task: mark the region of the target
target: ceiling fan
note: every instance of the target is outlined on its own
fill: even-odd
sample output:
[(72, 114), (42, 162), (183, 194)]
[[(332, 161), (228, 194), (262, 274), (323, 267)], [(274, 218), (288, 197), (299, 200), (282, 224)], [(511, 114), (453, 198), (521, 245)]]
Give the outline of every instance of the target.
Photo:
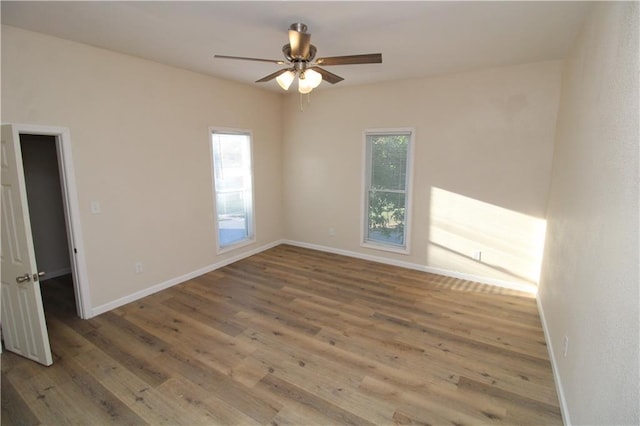
[(287, 65), (287, 67), (266, 76), (256, 81), (256, 83), (269, 81), (275, 78), (278, 83), (284, 90), (288, 89), (298, 74), (298, 91), (303, 94), (309, 93), (324, 80), (332, 84), (340, 82), (343, 78), (320, 67), (323, 66), (382, 63), (382, 57), (381, 53), (315, 58), (317, 48), (310, 43), (311, 36), (307, 31), (307, 26), (302, 23), (295, 23), (290, 26), (288, 33), (289, 37), (289, 43), (285, 44), (282, 49), (285, 60), (277, 60), (221, 55), (214, 55), (215, 58), (268, 62), (280, 65)]

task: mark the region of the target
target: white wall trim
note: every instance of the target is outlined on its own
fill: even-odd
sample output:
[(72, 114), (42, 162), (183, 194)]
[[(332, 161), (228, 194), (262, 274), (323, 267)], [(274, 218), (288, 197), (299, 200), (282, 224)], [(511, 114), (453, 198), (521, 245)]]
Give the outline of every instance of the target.
[(530, 285), (463, 273), (402, 261), (319, 245), (284, 239), (275, 241), (257, 248), (239, 254), (175, 278), (160, 283), (105, 304), (92, 308), (90, 318), (132, 302), (220, 268), (277, 246), (284, 244), (347, 256), (400, 267), (486, 284), (535, 294), (536, 290), (535, 285)]
[(254, 255), (282, 244), (282, 240), (278, 240), (273, 242), (251, 250), (243, 252), (215, 263), (183, 275), (160, 283), (105, 304), (92, 308), (91, 313), (91, 317), (99, 315), (103, 313), (140, 299), (202, 275), (243, 259)]
[(557, 394), (559, 399), (562, 418), (565, 425), (571, 425), (571, 422), (568, 407), (566, 401), (560, 376), (558, 373), (558, 369), (556, 359), (554, 353), (551, 337), (549, 333), (542, 303), (538, 294), (536, 297), (536, 301), (539, 315), (542, 324), (546, 345), (547, 343), (548, 355), (551, 363), (553, 376)]
[(305, 248), (342, 255), (405, 268), (425, 272), (491, 285), (514, 290), (526, 292), (532, 294), (536, 294), (537, 288), (535, 285), (496, 279), (489, 277), (480, 276), (417, 264), (409, 262), (392, 259), (356, 252), (303, 242), (288, 240), (283, 240), (282, 243)]

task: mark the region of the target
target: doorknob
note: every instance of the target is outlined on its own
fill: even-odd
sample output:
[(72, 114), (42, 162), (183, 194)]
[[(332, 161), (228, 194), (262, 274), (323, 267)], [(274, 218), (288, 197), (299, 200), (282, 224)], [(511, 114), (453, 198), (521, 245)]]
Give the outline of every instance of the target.
[(31, 275), (27, 273), (22, 276), (16, 277), (16, 279), (17, 283), (21, 283), (26, 282), (31, 280)]
[(33, 276), (33, 282), (38, 281), (39, 278), (44, 276), (47, 273), (42, 271), (43, 272), (34, 273)]

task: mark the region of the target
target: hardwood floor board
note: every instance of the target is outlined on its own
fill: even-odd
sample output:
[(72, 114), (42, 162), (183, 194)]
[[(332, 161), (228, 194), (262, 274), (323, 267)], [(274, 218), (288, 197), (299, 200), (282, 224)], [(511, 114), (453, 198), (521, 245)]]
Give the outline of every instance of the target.
[(380, 342), (348, 331), (343, 333), (326, 326), (319, 335), (318, 339), (340, 348), (348, 352), (357, 354), (373, 363), (384, 365), (390, 369), (404, 371), (425, 371), (420, 376), (423, 383), (437, 383), (444, 384), (451, 383), (457, 379), (458, 371), (454, 365), (442, 365), (442, 363), (435, 363), (430, 359), (406, 349), (409, 345), (395, 345), (389, 344), (385, 345)]
[(363, 318), (369, 318), (375, 311), (363, 306), (358, 306), (328, 297), (321, 293), (311, 292), (298, 286), (286, 286), (282, 288), (282, 292), (294, 296), (294, 302), (296, 301), (303, 300), (318, 306), (334, 310)]
[(132, 410), (112, 393), (102, 385), (102, 383), (89, 373), (90, 372), (74, 359), (69, 357), (66, 357), (60, 360), (59, 364), (53, 366), (53, 368), (58, 368), (70, 376), (71, 381), (76, 389), (91, 401), (109, 417), (109, 422), (117, 424), (139, 424), (143, 422), (141, 418), (135, 414)]
[[(180, 297), (182, 299), (187, 299), (196, 298), (209, 307), (209, 314), (221, 321), (231, 317), (237, 313), (237, 309), (226, 303), (228, 299), (220, 295), (214, 293), (216, 286), (215, 282), (210, 283), (206, 283), (201, 280), (199, 281), (192, 280), (181, 284), (172, 288), (170, 293), (174, 297)], [(201, 277), (196, 278), (200, 279)]]
[(70, 377), (60, 381), (60, 374), (52, 374), (44, 367), (34, 364), (18, 370), (12, 370), (7, 376), (8, 380), (14, 387), (37, 418), (44, 424), (110, 424), (110, 417), (104, 411), (96, 408), (94, 402), (81, 393), (77, 387), (73, 386)]
[(80, 334), (90, 331), (99, 326), (92, 320), (83, 320), (78, 317), (76, 312), (74, 288), (73, 280), (70, 274), (43, 281), (41, 281), (41, 292), (43, 300), (43, 304), (46, 317), (53, 316)]
[(1, 414), (0, 418), (3, 425), (9, 426), (14, 425), (33, 426), (41, 424), (37, 417), (9, 380), (6, 374), (2, 372), (1, 381), (2, 385), (0, 394), (1, 396)]
[(524, 375), (523, 380), (539, 381), (545, 384), (552, 379), (549, 361), (521, 357), (516, 354), (488, 354), (480, 348), (468, 345), (464, 345), (432, 337), (424, 333), (418, 333), (413, 330), (406, 330), (395, 336), (397, 341), (415, 345), (424, 349), (426, 354), (436, 358), (440, 355), (452, 362), (460, 363), (460, 365), (472, 366), (476, 368), (485, 365), (494, 369), (504, 371), (517, 376)]
[(467, 375), (485, 383), (517, 393), (522, 392), (529, 393), (533, 397), (545, 402), (548, 395), (546, 384), (551, 378), (538, 378), (535, 371), (527, 372), (528, 376), (524, 375), (519, 367), (515, 366), (513, 362), (500, 365), (480, 356), (466, 358), (462, 356), (436, 348), (430, 348), (426, 346), (400, 342), (396, 340), (379, 339), (375, 330), (347, 330), (341, 333), (327, 327), (318, 335), (319, 339), (335, 342), (346, 350), (360, 353), (364, 355), (368, 353), (370, 348), (375, 348), (370, 356), (376, 361), (394, 368), (416, 371), (424, 370), (430, 373), (428, 379), (430, 383), (443, 383), (455, 381), (459, 375)]
[(330, 418), (332, 422), (339, 424), (352, 425), (375, 425), (375, 423), (370, 422), (356, 415), (351, 412), (340, 408), (315, 395), (287, 382), (269, 374), (259, 382), (258, 386), (262, 385), (266, 389), (275, 394), (300, 404), (310, 409), (317, 411)]
[(435, 421), (432, 419), (426, 420), (417, 418), (421, 416), (411, 415), (407, 413), (400, 409), (397, 409), (392, 417), (394, 425), (398, 425), (402, 426), (406, 425), (411, 426), (411, 425), (420, 426), (432, 426), (435, 424), (444, 424), (449, 423), (443, 419), (439, 419)]
[(261, 315), (273, 318), (291, 327), (296, 328), (308, 334), (314, 335), (320, 329), (302, 318), (301, 313), (292, 312), (290, 308), (287, 304), (293, 299), (281, 294), (272, 294), (252, 284), (248, 285), (235, 282), (231, 279), (216, 287), (215, 292), (222, 298), (226, 299), (226, 303), (235, 307), (237, 311), (243, 310), (254, 312)]
[(247, 357), (231, 369), (228, 375), (230, 378), (246, 387), (251, 388), (254, 386), (268, 373), (268, 369), (265, 369), (264, 364), (258, 360), (253, 355)]
[[(535, 371), (528, 370), (525, 375), (520, 367), (510, 371), (508, 367), (514, 364), (507, 361), (503, 363), (492, 362), (492, 354), (503, 354), (505, 359), (521, 357), (541, 361), (540, 369), (545, 369), (541, 359), (514, 352), (510, 352), (482, 344), (478, 349), (478, 356), (466, 358), (460, 356), (445, 347), (434, 350), (428, 345), (420, 345), (432, 365), (429, 370), (439, 371), (438, 377), (443, 378), (446, 374), (448, 365), (455, 366), (456, 370), (452, 371), (452, 374), (469, 376), (481, 382), (516, 392), (529, 392), (532, 397), (545, 402), (550, 399), (557, 400), (554, 392), (548, 393), (548, 380), (552, 377), (538, 377)], [(380, 362), (394, 362), (398, 360), (387, 354), (386, 357), (383, 352), (378, 354)], [(361, 348), (366, 348), (371, 343), (354, 343), (354, 339), (359, 338), (356, 334), (352, 333), (353, 340), (344, 344), (359, 344)], [(474, 347), (478, 345), (470, 341), (453, 337), (452, 342), (460, 342), (464, 345), (470, 344)], [(451, 335), (435, 333), (437, 337), (441, 338), (446, 342)], [(428, 332), (432, 333), (429, 329), (417, 328)], [(340, 339), (335, 333), (331, 338)], [(401, 323), (396, 318), (393, 323)], [(416, 339), (409, 339), (414, 343)], [(546, 369), (550, 370), (550, 363)], [(441, 369), (435, 369), (438, 365)]]
[(356, 388), (364, 376), (359, 371), (350, 369), (342, 364), (316, 354), (302, 347), (284, 344), (275, 336), (255, 331), (248, 330), (244, 337), (252, 341), (259, 348), (250, 357), (261, 364), (264, 372), (278, 375), (282, 378), (303, 387), (297, 382), (307, 382), (317, 386), (331, 387), (337, 381), (341, 382), (341, 387), (348, 387)]
[(505, 410), (491, 403), (487, 400), (484, 405), (469, 401), (464, 401), (455, 396), (455, 391), (448, 391), (444, 388), (433, 386), (425, 388), (419, 393), (401, 388), (393, 384), (368, 377), (366, 377), (360, 388), (364, 393), (377, 396), (393, 402), (399, 411), (422, 423), (437, 424), (468, 424), (489, 423), (493, 420), (500, 420), (506, 414)]
[(84, 366), (88, 372), (108, 390), (124, 403), (136, 414), (146, 422), (152, 424), (178, 424), (182, 422), (189, 423), (188, 413), (182, 412), (176, 402), (166, 397), (159, 391), (129, 371), (116, 361), (98, 349), (79, 354), (75, 359)]
[[(152, 362), (152, 358), (153, 352), (148, 349), (141, 349), (137, 348), (128, 341), (119, 340), (127, 334), (123, 333), (118, 334), (119, 329), (113, 329), (109, 326), (105, 325), (102, 329), (93, 330), (85, 334), (84, 338), (91, 342), (95, 346), (111, 357), (118, 360), (124, 367), (144, 381), (152, 386), (158, 386), (168, 379), (169, 375), (162, 366)], [(117, 336), (117, 338), (112, 338), (112, 336)]]
[(295, 299), (290, 306), (296, 310), (300, 310), (304, 312), (316, 326), (334, 325), (338, 326), (344, 326), (367, 327), (372, 325), (374, 321), (368, 316), (361, 316), (353, 315), (352, 312), (345, 312), (345, 308), (335, 309), (304, 299)]
[[(190, 414), (189, 419), (191, 425), (209, 425), (213, 424), (234, 425), (261, 425), (257, 421), (212, 396), (202, 388), (194, 384), (189, 381), (178, 377), (179, 378), (172, 378), (158, 387), (159, 391), (168, 396), (171, 400), (175, 401), (180, 410)], [(186, 424), (186, 419), (182, 419), (182, 423)]]
[(480, 316), (466, 315), (458, 312), (451, 315), (447, 313), (442, 313), (429, 319), (420, 316), (410, 315), (409, 320), (419, 324), (425, 324), (432, 328), (444, 331), (458, 330), (466, 336), (472, 337), (476, 340), (499, 347), (503, 347), (507, 349), (516, 348), (523, 352), (531, 354), (536, 354), (543, 359), (546, 352), (546, 345), (543, 338), (543, 333), (541, 329), (535, 330), (522, 330), (515, 327), (510, 329), (506, 326), (502, 326), (498, 320), (495, 325), (491, 319)]
[(320, 328), (312, 323), (303, 312), (292, 310), (291, 305), (279, 300), (271, 300), (268, 304), (266, 300), (260, 301), (260, 296), (256, 296), (251, 302), (247, 302), (249, 298), (232, 300), (227, 303), (243, 305), (245, 309), (245, 313), (249, 313), (274, 320), (289, 328), (295, 329), (303, 333), (310, 335), (314, 335), (318, 332)]
[(521, 292), (293, 246), (281, 245), (87, 320), (77, 319), (70, 276), (53, 280), (42, 293), (55, 364), (45, 368), (11, 353), (2, 353), (3, 424), (202, 424), (259, 425), (398, 424), (467, 425), (484, 424), (553, 425), (562, 423), (556, 392), (535, 298)]
[(286, 404), (272, 420), (270, 423), (271, 426), (299, 426), (303, 425), (308, 426), (324, 426), (336, 424), (335, 420), (325, 415), (316, 409), (310, 408), (300, 403), (287, 400), (283, 396), (283, 403)]
[(462, 329), (454, 326), (448, 329), (430, 325), (426, 325), (428, 322), (419, 323), (392, 315), (377, 312), (372, 316), (383, 321), (400, 326), (400, 329), (412, 329), (444, 340), (472, 346), (490, 353), (496, 353), (510, 356), (514, 354), (521, 357), (536, 360), (543, 360), (547, 357), (532, 355), (515, 347), (505, 347), (501, 345), (496, 345), (491, 342), (487, 342), (486, 339), (480, 339), (476, 336), (472, 336), (471, 330), (467, 328)]
[(148, 311), (143, 314), (138, 310), (125, 311), (126, 318), (142, 327), (147, 327), (147, 331), (160, 334), (168, 329), (172, 331), (170, 335), (165, 334), (165, 338), (170, 342), (173, 347), (178, 347), (186, 353), (223, 373), (228, 373), (238, 363), (254, 350), (250, 346), (236, 340), (212, 327), (170, 309), (162, 304), (157, 304), (150, 315)]
[(286, 345), (312, 351), (314, 355), (322, 357), (330, 361), (338, 363), (348, 369), (363, 375), (367, 374), (381, 377), (407, 387), (418, 388), (424, 384), (422, 377), (411, 371), (401, 370), (375, 361), (370, 354), (375, 351), (375, 347), (361, 354), (343, 349), (333, 340), (326, 342), (320, 339), (298, 333), (294, 330), (284, 330), (277, 324), (269, 325), (268, 321), (256, 320), (250, 323), (249, 330), (239, 337), (248, 336), (249, 340), (253, 329), (273, 338), (274, 349)]
[(0, 366), (0, 371), (4, 374), (23, 365), (32, 363), (33, 362), (23, 357), (13, 353), (6, 351), (3, 347), (3, 351)]
[(466, 297), (459, 297), (459, 295), (452, 291), (447, 292), (442, 290), (435, 292), (430, 292), (426, 295), (421, 297), (416, 295), (412, 292), (406, 292), (406, 287), (397, 289), (397, 291), (409, 295), (414, 295), (416, 305), (420, 306), (425, 305), (425, 308), (436, 311), (441, 314), (477, 316), (496, 320), (496, 324), (508, 325), (523, 330), (539, 330), (541, 325), (537, 316), (533, 316), (528, 313), (523, 312), (520, 308), (513, 308), (509, 309), (507, 305), (503, 306), (498, 305), (490, 307), (477, 307), (473, 305), (472, 293)]
[(211, 395), (262, 424), (267, 424), (277, 413), (282, 406), (269, 395), (258, 391), (254, 388), (248, 388), (235, 381), (229, 376), (211, 368), (205, 364), (176, 349), (172, 349), (160, 357), (163, 363), (181, 376), (202, 388)]
[(388, 402), (371, 398), (357, 390), (362, 377), (351, 372), (327, 360), (315, 358), (311, 354), (299, 355), (296, 350), (280, 355), (270, 351), (258, 351), (251, 356), (260, 361), (272, 376), (276, 377), (335, 406), (350, 412), (376, 424), (384, 424), (388, 422), (394, 409)]
[[(140, 351), (156, 353), (162, 352), (169, 347), (169, 343), (137, 326), (122, 316), (112, 312), (106, 312), (92, 319), (96, 323), (101, 327), (108, 328), (110, 332), (117, 330), (118, 340), (121, 342), (126, 342), (126, 346), (132, 351)], [(104, 334), (107, 330), (103, 330)], [(120, 308), (123, 310), (127, 308)]]
[(231, 319), (227, 318), (220, 318), (220, 314), (212, 312), (212, 308), (208, 302), (198, 298), (182, 294), (178, 294), (161, 302), (169, 308), (188, 316), (200, 322), (216, 329), (232, 337), (235, 337), (246, 329)]
[(266, 289), (270, 289), (276, 291), (280, 290), (283, 286), (287, 284), (287, 281), (280, 279), (275, 279), (267, 273), (267, 269), (264, 265), (249, 261), (239, 266), (232, 264), (224, 270), (224, 277), (232, 277), (241, 282), (250, 282), (261, 286)]
[(56, 336), (55, 340), (50, 339), (50, 346), (53, 355), (60, 354), (64, 352), (70, 356), (74, 356), (92, 349), (94, 346), (73, 329), (55, 317), (50, 316), (47, 320), (47, 326), (49, 333)]
[(466, 395), (462, 398), (467, 398), (466, 394), (473, 393), (486, 395), (495, 400), (499, 400), (506, 408), (509, 415), (507, 419), (515, 423), (519, 422), (531, 424), (548, 424), (561, 422), (561, 413), (559, 407), (552, 403), (543, 402), (530, 398), (519, 393), (513, 393), (462, 376), (457, 384), (460, 392)]
[(440, 332), (446, 332), (457, 331), (468, 339), (514, 352), (518, 352), (545, 359), (548, 353), (542, 329), (523, 332), (516, 328), (511, 330), (506, 327), (502, 327), (500, 323), (495, 324), (490, 318), (469, 315), (465, 317), (461, 315), (450, 316), (445, 314), (428, 318), (421, 316), (407, 315), (411, 323), (422, 324)]
[(441, 291), (441, 292), (429, 294), (429, 297), (419, 299), (416, 304), (421, 305), (426, 304), (433, 309), (449, 311), (455, 313), (463, 313), (481, 316), (488, 318), (493, 318), (503, 323), (510, 323), (514, 326), (526, 329), (539, 329), (541, 325), (537, 316), (518, 308), (510, 309), (507, 303), (503, 306), (498, 304), (494, 305), (480, 304), (476, 307), (473, 302), (473, 299), (468, 297), (459, 297), (457, 293)]

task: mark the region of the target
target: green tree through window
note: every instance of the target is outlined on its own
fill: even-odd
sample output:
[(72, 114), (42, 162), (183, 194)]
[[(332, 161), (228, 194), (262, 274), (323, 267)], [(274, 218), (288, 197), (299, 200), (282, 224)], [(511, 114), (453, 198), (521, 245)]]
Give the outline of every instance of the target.
[(411, 132), (403, 131), (390, 133), (367, 133), (366, 138), (367, 166), (366, 219), (367, 223), (365, 237), (365, 242), (395, 246), (406, 249), (406, 216), (409, 156), (411, 137)]

